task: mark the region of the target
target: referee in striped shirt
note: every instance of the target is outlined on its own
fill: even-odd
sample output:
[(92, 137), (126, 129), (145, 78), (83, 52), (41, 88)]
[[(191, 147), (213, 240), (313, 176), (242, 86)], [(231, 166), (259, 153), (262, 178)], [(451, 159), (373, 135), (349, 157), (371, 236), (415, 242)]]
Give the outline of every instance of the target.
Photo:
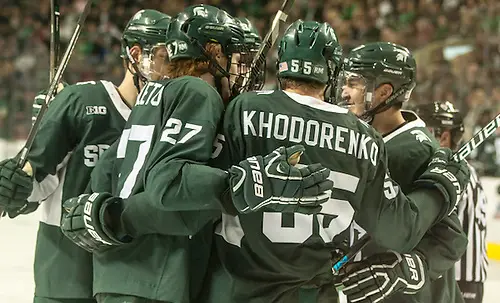
[[(486, 269), (488, 264), (485, 239), (486, 235), (486, 197), (476, 172), (469, 164), (471, 174), (471, 178), (458, 205), (458, 215), (468, 239), (468, 246), (466, 251), (462, 258), (455, 266), (456, 279), (461, 290), (465, 303), (481, 303), (483, 298), (484, 282), (487, 275)], [(454, 150), (458, 149), (464, 130), (463, 121), (463, 117), (458, 110), (454, 108), (453, 104), (449, 102), (432, 102), (434, 103), (420, 105), (415, 108), (417, 113), (437, 139), (442, 147), (448, 147)]]

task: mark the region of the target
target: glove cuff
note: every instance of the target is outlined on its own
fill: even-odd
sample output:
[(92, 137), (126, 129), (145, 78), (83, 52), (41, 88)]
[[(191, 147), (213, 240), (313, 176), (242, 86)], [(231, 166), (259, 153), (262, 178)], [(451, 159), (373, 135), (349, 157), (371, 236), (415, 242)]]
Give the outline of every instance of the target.
[(116, 197), (111, 197), (104, 200), (102, 204), (99, 209), (99, 221), (103, 232), (108, 238), (109, 242), (113, 244), (120, 245), (128, 243), (132, 241), (132, 237), (126, 234), (121, 226), (120, 221), (121, 223), (120, 217), (123, 210), (123, 199)]
[(247, 176), (247, 171), (243, 168), (234, 164), (228, 171), (229, 175), (228, 182), (228, 191), (223, 193), (221, 202), (225, 204), (223, 207), (229, 214), (236, 215), (240, 213), (248, 213), (249, 206), (246, 202), (244, 188)]
[[(402, 293), (411, 295), (416, 293), (422, 289), (428, 279), (427, 275), (428, 269), (427, 263), (423, 255), (415, 251), (413, 251), (407, 255), (411, 256), (412, 262), (410, 259), (406, 260), (406, 264), (409, 271), (409, 275), (407, 280), (408, 282), (412, 281), (412, 276), (416, 277), (418, 281), (416, 284), (408, 283), (405, 290), (404, 289)], [(411, 261), (412, 265), (409, 265)]]
[(410, 253), (412, 254), (419, 258), (421, 260), (425, 270), (426, 270), (426, 273), (429, 269), (429, 268), (427, 260), (424, 254), (423, 254), (419, 251), (415, 249)]
[(220, 198), (220, 202), (221, 208), (223, 213), (234, 216), (236, 216), (240, 214), (233, 203), (233, 200), (231, 196), (231, 191), (229, 187), (222, 194)]
[(415, 181), (414, 184), (415, 188), (421, 188), (426, 189), (437, 190), (443, 198), (446, 205), (443, 205), (439, 213), (439, 217), (436, 220), (436, 222), (440, 221), (443, 218), (449, 214), (454, 210), (455, 206), (456, 200), (451, 197), (448, 190), (437, 180), (430, 178), (422, 178)]

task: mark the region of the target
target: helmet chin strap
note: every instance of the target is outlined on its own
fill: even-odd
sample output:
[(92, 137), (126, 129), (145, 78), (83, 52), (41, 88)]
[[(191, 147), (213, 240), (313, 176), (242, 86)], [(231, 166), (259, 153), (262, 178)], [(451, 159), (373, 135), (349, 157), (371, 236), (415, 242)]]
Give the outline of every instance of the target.
[[(214, 77), (215, 87), (216, 89), (223, 98), (224, 99), (228, 99), (229, 100), (231, 96), (226, 96), (227, 94), (223, 92), (222, 87), (222, 78), (227, 78), (229, 84), (230, 73), (228, 71), (221, 67), (219, 63), (214, 59), (212, 55), (208, 53), (198, 40), (190, 37), (191, 42), (197, 45), (201, 51), (202, 55), (209, 61), (209, 67), (208, 72)], [(231, 58), (228, 58), (228, 68), (231, 63)], [(229, 95), (232, 92), (231, 87), (229, 87)]]
[[(372, 123), (375, 115), (383, 112), (387, 110), (392, 106), (391, 102), (403, 94), (404, 90), (401, 88), (398, 90), (390, 96), (384, 101), (379, 104), (373, 108), (367, 110), (362, 114), (360, 118), (368, 123)], [(372, 103), (373, 95), (371, 92), (366, 94), (369, 99), (370, 99), (370, 103)]]
[[(210, 55), (197, 39), (193, 38), (190, 38), (191, 42), (196, 44), (200, 49), (202, 53), (203, 56), (209, 61), (210, 65), (210, 67), (215, 67), (215, 69), (219, 71), (222, 74), (222, 77), (225, 77), (229, 78), (230, 75), (228, 71), (221, 67), (219, 63)], [(214, 69), (210, 68), (209, 67), (209, 71), (215, 78), (217, 77), (221, 77), (221, 76), (218, 76)], [(230, 59), (229, 57), (228, 60)]]
[(140, 92), (141, 88), (140, 86), (140, 82), (142, 82), (143, 86), (147, 83), (148, 80), (141, 73), (136, 60), (132, 57), (129, 46), (126, 46), (126, 53), (128, 60), (131, 64), (133, 69), (134, 69), (135, 73), (131, 71), (127, 64), (127, 68), (133, 75), (134, 86), (135, 86), (138, 92)]

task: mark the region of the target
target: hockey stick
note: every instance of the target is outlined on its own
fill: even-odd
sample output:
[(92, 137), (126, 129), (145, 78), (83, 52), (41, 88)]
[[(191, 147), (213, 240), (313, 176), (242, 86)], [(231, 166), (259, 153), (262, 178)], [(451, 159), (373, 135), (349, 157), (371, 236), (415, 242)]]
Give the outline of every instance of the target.
[(79, 18), (75, 29), (64, 54), (54, 76), (51, 80), (51, 83), (47, 93), (43, 104), (42, 105), (34, 123), (29, 133), (26, 143), (20, 153), (18, 164), (22, 169), (26, 163), (26, 157), (32, 146), (42, 118), (46, 111), (49, 103), (56, 90), (59, 83), (66, 68), (77, 41), (85, 22), (85, 20), (89, 14), (92, 4), (92, 0), (88, 0)]
[(345, 264), (349, 262), (368, 244), (371, 239), (369, 235), (368, 234), (364, 234), (358, 241), (351, 246), (348, 253), (336, 261), (332, 267), (332, 270), (334, 275), (338, 274), (340, 270)]
[[(50, 3), (51, 16), (50, 25), (50, 31), (49, 68), (49, 83), (51, 83), (56, 73), (56, 67), (58, 63), (59, 58), (60, 42), (60, 27), (59, 29), (60, 13), (59, 0), (51, 0)], [(5, 215), (4, 211), (0, 208), (0, 219)], [(18, 160), (19, 165), (23, 168), (25, 160), (22, 162)]]
[[(476, 148), (480, 145), (500, 127), (500, 112), (496, 117), (474, 135), (473, 138), (466, 142), (457, 152), (453, 154), (453, 158), (456, 162), (463, 160)], [(338, 274), (340, 269), (349, 262), (370, 242), (371, 238), (367, 233), (351, 246), (351, 247), (348, 253), (339, 259), (334, 262), (332, 269), (334, 275)]]
[(60, 15), (59, 0), (50, 0), (51, 10), (51, 15), (50, 34), (51, 32), (50, 41), (50, 47), (49, 82), (50, 84), (54, 77), (59, 58), (60, 42), (60, 31), (59, 27)]
[(284, 0), (283, 4), (276, 14), (272, 22), (271, 27), (264, 38), (254, 58), (253, 59), (249, 69), (249, 77), (243, 77), (241, 85), (240, 84), (241, 89), (240, 93), (250, 91), (250, 89), (254, 87), (257, 80), (260, 71), (260, 67), (265, 63), (266, 57), (269, 51), (274, 45), (280, 34), (280, 27), (279, 29), (280, 22), (286, 22), (289, 14), (294, 3), (294, 0)]
[[(88, 0), (79, 18), (75, 29), (60, 63), (54, 75), (51, 79), (50, 85), (44, 101), (31, 128), (26, 142), (20, 153), (18, 160), (18, 166), (22, 168), (25, 166), (28, 153), (32, 146), (42, 118), (48, 108), (48, 104), (54, 95), (57, 89), (59, 83), (65, 70), (85, 22), (85, 20), (89, 14), (92, 3), (92, 0)], [(0, 208), (0, 218), (5, 216), (5, 211)], [(51, 45), (51, 65), (52, 63), (52, 55), (55, 54), (55, 47), (52, 53), (52, 43)], [(29, 205), (25, 203), (24, 207), (19, 210), (20, 213)], [(51, 26), (51, 32), (52, 30), (52, 24)]]
[(500, 127), (500, 112), (496, 117), (474, 135), (472, 139), (465, 143), (453, 156), (456, 161), (463, 160), (476, 148), (480, 145)]

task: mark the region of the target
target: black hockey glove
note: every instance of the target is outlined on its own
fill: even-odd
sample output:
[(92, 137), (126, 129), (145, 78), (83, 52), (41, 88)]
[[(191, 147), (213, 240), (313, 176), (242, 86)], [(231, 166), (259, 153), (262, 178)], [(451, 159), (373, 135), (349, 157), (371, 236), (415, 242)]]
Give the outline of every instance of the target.
[(435, 188), (439, 190), (448, 204), (444, 215), (449, 215), (454, 210), (462, 192), (469, 180), (470, 176), (470, 171), (465, 161), (456, 162), (452, 157), (453, 154), (451, 150), (447, 148), (441, 148), (436, 151), (431, 160), (426, 171), (415, 181), (415, 187), (422, 187)]
[(26, 208), (28, 204), (27, 199), (30, 195), (33, 189), (33, 181), (31, 177), (18, 166), (15, 158), (0, 161), (0, 208), (4, 209), (8, 212), (16, 212)]
[(128, 237), (118, 239), (106, 221), (109, 209), (113, 208), (121, 208), (122, 199), (114, 196), (108, 193), (94, 193), (92, 194), (85, 194), (66, 200), (63, 205), (63, 214), (61, 222), (61, 229), (64, 235), (74, 242), (75, 244), (92, 253), (104, 251), (114, 246), (121, 245), (130, 242), (132, 239)]
[(264, 157), (260, 156), (254, 156), (240, 162), (238, 166), (234, 165), (229, 169), (230, 178), (229, 182), (232, 201), (238, 212), (243, 213), (253, 212), (265, 208), (281, 212), (296, 212), (308, 214), (320, 212), (321, 204), (329, 200), (333, 186), (333, 182), (327, 179), (330, 173), (329, 169), (325, 168), (320, 164), (312, 164), (301, 168), (295, 167), (304, 151), (304, 146), (297, 145), (289, 148), (281, 147)]
[(393, 252), (387, 252), (371, 256), (364, 260), (359, 262), (355, 262), (342, 269), (339, 277), (343, 287), (342, 291), (347, 297), (351, 303), (372, 303), (381, 302), (395, 293), (402, 292), (405, 294), (415, 294), (424, 286), (427, 275), (427, 266), (421, 256), (416, 253), (406, 254), (401, 254)]
[(37, 210), (40, 204), (37, 202), (25, 202), (27, 203), (23, 206), (19, 208), (7, 208), (6, 211), (9, 217), (12, 219), (20, 215), (23, 215), (31, 213)]

